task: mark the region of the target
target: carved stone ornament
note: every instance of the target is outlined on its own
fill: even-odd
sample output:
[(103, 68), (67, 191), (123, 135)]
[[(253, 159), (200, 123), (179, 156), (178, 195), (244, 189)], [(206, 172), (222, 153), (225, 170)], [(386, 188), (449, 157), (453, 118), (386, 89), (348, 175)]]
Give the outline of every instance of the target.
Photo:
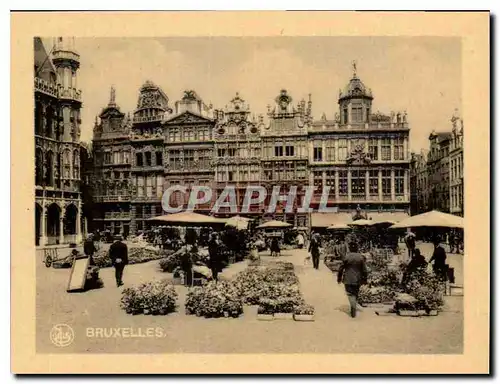
[(348, 157), (347, 162), (349, 164), (355, 163), (360, 164), (369, 164), (371, 161), (370, 157), (364, 152), (364, 145), (362, 144), (357, 144), (351, 152), (350, 156)]

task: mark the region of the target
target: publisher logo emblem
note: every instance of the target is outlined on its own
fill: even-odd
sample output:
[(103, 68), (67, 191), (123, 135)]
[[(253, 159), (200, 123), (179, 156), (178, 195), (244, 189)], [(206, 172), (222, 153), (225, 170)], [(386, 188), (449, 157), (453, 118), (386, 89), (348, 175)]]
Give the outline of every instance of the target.
[(50, 339), (53, 344), (58, 347), (64, 347), (69, 346), (73, 342), (74, 338), (74, 332), (72, 328), (68, 325), (64, 324), (56, 324), (52, 329), (50, 333)]

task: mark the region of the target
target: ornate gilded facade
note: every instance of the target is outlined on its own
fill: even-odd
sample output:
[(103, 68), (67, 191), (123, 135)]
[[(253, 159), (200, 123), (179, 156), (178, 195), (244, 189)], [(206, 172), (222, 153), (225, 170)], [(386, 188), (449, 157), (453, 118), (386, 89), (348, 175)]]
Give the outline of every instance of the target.
[[(329, 121), (324, 114), (319, 120), (313, 120), (311, 95), (295, 104), (287, 90), (281, 90), (267, 110), (267, 117), (253, 114), (244, 99), (237, 93), (225, 108), (214, 109), (212, 105), (207, 106), (195, 91), (188, 91), (170, 108), (167, 95), (151, 82), (147, 82), (140, 88), (138, 104), (132, 119), (120, 111), (115, 102), (113, 90), (109, 106), (101, 112), (99, 127), (94, 133), (94, 147), (99, 173), (96, 183), (114, 186), (104, 188), (98, 198), (104, 213), (100, 221), (115, 232), (135, 234), (150, 227), (149, 217), (163, 214), (161, 199), (164, 191), (171, 186), (184, 186), (186, 191), (172, 193), (168, 201), (172, 207), (187, 204), (192, 185), (212, 187), (212, 199), (195, 207), (196, 211), (208, 214), (226, 186), (234, 186), (237, 203), (236, 211), (240, 215), (247, 186), (263, 186), (267, 192), (267, 198), (262, 204), (251, 206), (250, 212), (242, 215), (263, 219), (272, 218), (286, 221), (298, 227), (308, 226), (313, 216), (301, 209), (308, 186), (317, 186), (317, 191), (312, 197), (312, 206), (319, 209), (322, 192), (329, 187), (327, 207), (334, 211), (352, 212), (358, 207), (372, 216), (387, 212), (407, 215), (410, 201), (409, 158), (409, 126), (406, 114), (400, 112), (387, 115), (372, 110), (373, 95), (355, 73), (345, 88), (339, 95), (339, 112)], [(273, 190), (278, 187), (282, 197), (296, 188), (294, 204), (287, 209), (286, 202), (278, 202), (275, 213), (267, 213)], [(218, 212), (218, 216), (235, 215), (227, 206)], [(110, 164), (102, 163), (99, 156), (107, 156)], [(98, 151), (111, 154), (97, 156)]]
[(286, 195), (296, 186), (296, 199), (293, 207), (289, 207), (290, 211), (287, 212), (286, 202), (278, 203), (276, 213), (272, 217), (282, 220), (299, 227), (307, 225), (308, 219), (307, 213), (298, 213), (298, 207), (305, 193), (304, 187), (308, 185), (308, 130), (312, 123), (312, 117), (311, 113), (312, 103), (310, 94), (308, 103), (303, 99), (295, 106), (291, 95), (283, 88), (274, 100), (274, 106), (268, 105), (268, 124), (262, 127), (261, 135), (262, 139), (262, 185), (266, 187), (268, 194), (265, 205), (268, 206), (271, 202), (271, 194), (275, 186), (280, 188), (280, 195)]
[[(229, 105), (222, 110), (215, 111), (216, 121), (214, 132), (214, 140), (215, 144), (214, 153), (216, 197), (220, 196), (226, 185), (233, 185), (235, 189), (237, 205), (237, 212), (241, 211), (247, 186), (254, 185), (260, 185), (261, 175), (261, 141), (259, 124), (251, 114), (249, 105), (236, 93), (235, 97), (231, 100)], [(263, 208), (263, 204), (251, 206), (249, 212), (250, 216), (260, 216)], [(224, 208), (221, 213), (231, 213), (229, 208)]]
[(81, 241), (83, 224), (81, 193), (81, 159), (80, 128), (81, 122), (80, 109), (82, 105), (81, 93), (77, 85), (77, 74), (80, 63), (80, 57), (75, 49), (74, 38), (54, 38), (52, 50), (48, 53), (41, 39), (37, 37), (34, 41), (34, 107), (35, 175), (35, 243), (40, 246), (70, 243), (77, 243)]
[[(339, 211), (352, 211), (358, 207), (367, 212), (369, 216), (376, 216), (380, 212), (397, 212), (408, 213), (410, 200), (409, 181), (409, 167), (410, 163), (409, 146), (409, 127), (406, 112), (391, 112), (389, 116), (379, 112), (373, 113), (372, 104), (374, 98), (371, 90), (365, 86), (354, 70), (353, 76), (344, 89), (340, 91), (338, 100), (339, 110), (333, 120), (328, 120), (324, 113), (320, 120), (313, 123), (309, 133), (309, 163), (310, 167), (309, 182), (321, 191), (325, 187), (329, 187), (328, 206)], [(318, 203), (320, 197), (317, 193), (313, 201)]]
[(102, 111), (99, 116), (100, 121), (96, 120), (93, 133), (93, 152), (94, 170), (92, 181), (93, 198), (95, 207), (93, 218), (93, 228), (103, 230), (107, 229), (114, 233), (128, 234), (130, 230), (131, 210), (131, 197), (134, 193), (131, 174), (131, 151), (130, 136), (132, 125), (132, 121), (129, 115), (125, 115), (117, 104), (115, 89), (111, 88), (109, 104)]

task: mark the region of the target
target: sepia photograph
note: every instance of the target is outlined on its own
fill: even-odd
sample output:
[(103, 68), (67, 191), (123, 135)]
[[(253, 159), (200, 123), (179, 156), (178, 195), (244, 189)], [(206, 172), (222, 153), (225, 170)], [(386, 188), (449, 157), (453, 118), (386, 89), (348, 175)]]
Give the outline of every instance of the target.
[[(32, 184), (29, 214), (34, 232), (24, 243), (31, 243), (34, 298), (34, 354), (48, 356), (150, 354), (234, 356), (271, 355), (283, 358), (291, 354), (314, 356), (347, 355), (464, 356), (465, 299), (478, 300), (474, 285), (466, 287), (466, 261), (472, 258), (489, 268), (489, 250), (479, 260), (470, 235), (474, 222), (468, 211), (482, 196), (467, 193), (469, 186), (489, 190), (489, 180), (475, 176), (476, 153), (469, 135), (488, 135), (489, 128), (469, 119), (464, 68), (466, 39), (458, 35), (311, 34), (222, 35), (83, 36), (67, 33), (31, 35), (32, 94), (25, 98), (33, 103), (32, 127), (23, 132), (25, 151), (33, 147), (31, 169), (23, 169)], [(488, 30), (488, 14), (480, 19)]]

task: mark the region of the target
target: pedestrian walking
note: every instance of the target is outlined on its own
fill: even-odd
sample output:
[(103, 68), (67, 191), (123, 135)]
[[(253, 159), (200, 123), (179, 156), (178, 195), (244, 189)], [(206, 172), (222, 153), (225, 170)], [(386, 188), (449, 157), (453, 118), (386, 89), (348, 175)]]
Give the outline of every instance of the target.
[(408, 257), (410, 261), (413, 257), (415, 251), (416, 243), (415, 234), (411, 233), (413, 232), (407, 232), (409, 233), (405, 236), (404, 241), (408, 249)]
[(320, 249), (319, 251), (320, 245), (319, 234), (315, 233), (311, 238), (310, 244), (309, 247), (309, 251), (311, 255), (313, 262), (313, 266), (315, 269), (319, 269), (319, 267)]
[(433, 263), (433, 270), (436, 276), (442, 280), (442, 281), (446, 281), (446, 275), (447, 271), (446, 258), (447, 258), (446, 253), (444, 249), (440, 244), (440, 238), (436, 237), (433, 242), (434, 244), (434, 251), (432, 256), (430, 260), (429, 259), (429, 264)]
[(93, 254), (98, 251), (97, 250), (95, 246), (94, 241), (92, 234), (90, 234), (85, 241), (83, 247), (84, 254), (89, 257), (91, 265), (94, 265), (93, 258)]
[(345, 289), (350, 305), (350, 314), (352, 318), (356, 317), (359, 291), (360, 287), (367, 282), (368, 272), (366, 262), (364, 256), (359, 251), (357, 243), (353, 241), (348, 244), (349, 250), (338, 272), (337, 280), (339, 284), (344, 283)]
[(217, 233), (212, 233), (209, 242), (208, 246), (209, 256), (209, 262), (213, 280), (218, 281), (218, 275), (221, 265), (221, 261), (219, 249), (220, 245), (218, 239)]
[(128, 264), (128, 248), (126, 244), (122, 242), (122, 237), (118, 236), (116, 240), (110, 247), (109, 252), (109, 256), (115, 269), (115, 276), (117, 287), (123, 286), (123, 274), (125, 266)]

